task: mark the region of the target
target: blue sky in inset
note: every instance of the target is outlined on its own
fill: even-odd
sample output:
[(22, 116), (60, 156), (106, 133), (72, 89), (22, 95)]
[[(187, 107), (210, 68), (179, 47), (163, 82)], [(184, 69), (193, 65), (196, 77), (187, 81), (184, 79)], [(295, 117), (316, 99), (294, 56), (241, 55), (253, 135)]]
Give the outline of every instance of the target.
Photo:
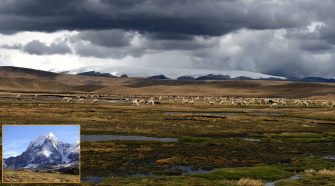
[(42, 135), (46, 135), (51, 132), (57, 137), (59, 141), (62, 141), (66, 143), (76, 143), (80, 138), (80, 126), (78, 125), (20, 125), (3, 125), (3, 157), (6, 158), (19, 155), (26, 150), (31, 141)]

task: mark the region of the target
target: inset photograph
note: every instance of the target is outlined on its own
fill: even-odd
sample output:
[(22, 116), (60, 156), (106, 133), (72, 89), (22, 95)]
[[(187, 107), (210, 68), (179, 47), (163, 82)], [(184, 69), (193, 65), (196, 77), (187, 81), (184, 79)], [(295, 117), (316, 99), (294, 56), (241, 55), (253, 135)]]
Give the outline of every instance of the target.
[(3, 125), (2, 131), (3, 137), (2, 141), (3, 153), (2, 157), (3, 165), (3, 174), (2, 181), (6, 183), (80, 183), (80, 125)]

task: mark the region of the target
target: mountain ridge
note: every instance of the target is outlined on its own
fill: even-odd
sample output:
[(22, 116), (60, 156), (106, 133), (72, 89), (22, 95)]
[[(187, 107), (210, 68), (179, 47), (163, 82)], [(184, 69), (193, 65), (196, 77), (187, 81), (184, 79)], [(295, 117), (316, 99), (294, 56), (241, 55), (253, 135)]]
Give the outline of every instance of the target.
[(57, 138), (54, 134), (50, 132), (50, 133), (46, 135), (42, 135), (36, 138), (30, 142), (26, 150), (19, 155), (15, 157), (9, 157), (4, 159), (4, 168), (7, 169), (33, 168), (41, 168), (48, 167), (50, 168), (55, 167), (59, 168), (60, 167), (66, 167), (79, 164), (79, 153), (80, 143), (73, 144), (65, 143), (57, 139)]

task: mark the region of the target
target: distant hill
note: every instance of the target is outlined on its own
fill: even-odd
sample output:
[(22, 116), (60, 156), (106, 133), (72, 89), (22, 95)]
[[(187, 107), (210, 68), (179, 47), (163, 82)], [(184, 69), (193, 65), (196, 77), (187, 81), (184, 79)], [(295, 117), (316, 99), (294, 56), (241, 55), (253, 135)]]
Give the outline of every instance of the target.
[(181, 76), (176, 79), (178, 80), (194, 80), (196, 79), (192, 76)]
[(25, 68), (13, 67), (4, 66), (0, 68), (0, 90), (5, 91), (12, 91), (35, 92), (61, 92), (84, 91), (90, 91), (98, 89), (104, 87), (96, 83), (92, 83), (89, 81), (84, 81), (84, 76), (79, 76), (61, 73), (57, 73), (38, 70)]
[(331, 83), (335, 83), (335, 79), (330, 79), (318, 77), (305, 77), (307, 78), (303, 78), (302, 81), (305, 82), (318, 82)]
[(171, 79), (163, 75), (157, 75), (155, 76), (151, 76), (145, 79), (154, 80), (167, 80)]
[(238, 80), (254, 80), (252, 78), (244, 76), (238, 76), (240, 77), (233, 78), (231, 79)]
[(218, 75), (208, 74), (210, 75), (202, 76), (201, 76), (197, 78), (194, 79), (196, 80), (227, 80), (231, 79), (229, 75)]
[(103, 77), (116, 77), (109, 73), (104, 73), (93, 71), (89, 71), (87, 72), (78, 73), (78, 75), (84, 75), (91, 76), (95, 76), (100, 77), (98, 76)]
[(31, 77), (42, 78), (46, 78), (50, 79), (54, 78), (59, 75), (58, 73), (50, 72), (39, 70), (32, 69), (26, 68), (17, 67), (7, 66), (2, 66), (0, 69), (1, 76), (2, 75), (7, 77), (11, 77), (13, 74), (16, 77), (20, 76), (21, 77), (25, 77), (28, 75)]
[[(26, 92), (39, 93), (59, 93), (63, 94), (74, 93), (88, 93), (142, 95), (215, 95), (226, 96), (277, 97), (302, 97), (324, 95), (335, 95), (335, 83), (320, 83), (316, 82), (312, 83), (303, 82), (302, 80), (288, 81), (281, 79), (269, 80), (256, 79), (251, 80), (249, 76), (244, 77), (234, 76), (228, 80), (229, 76), (217, 75), (196, 76), (198, 80), (194, 80), (190, 77), (180, 77), (179, 80), (168, 79), (165, 75), (152, 76), (148, 78), (136, 78), (129, 76), (132, 78), (113, 78), (101, 76), (76, 75), (70, 74), (48, 72), (32, 69), (13, 67), (0, 67), (0, 92), (5, 92), (22, 93)], [(263, 79), (272, 76), (262, 76)], [(331, 81), (322, 79), (322, 81), (333, 82)], [(200, 81), (202, 80), (212, 80), (210, 81)], [(311, 81), (309, 78), (305, 80)]]

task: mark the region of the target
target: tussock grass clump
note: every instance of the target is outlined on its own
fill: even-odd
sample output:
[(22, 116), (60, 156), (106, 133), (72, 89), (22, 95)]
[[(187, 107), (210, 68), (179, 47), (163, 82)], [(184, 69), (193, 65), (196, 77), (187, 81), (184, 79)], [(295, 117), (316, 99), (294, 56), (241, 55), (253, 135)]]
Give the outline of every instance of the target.
[(238, 186), (263, 186), (264, 184), (262, 180), (258, 180), (247, 178), (241, 178), (237, 183)]
[(324, 169), (317, 172), (317, 174), (321, 176), (335, 176), (335, 170), (332, 170)]
[(312, 176), (317, 172), (313, 169), (307, 169), (309, 170), (305, 170), (304, 173), (305, 176)]
[(307, 169), (309, 170), (305, 170), (304, 173), (305, 176), (317, 176), (315, 175), (322, 176), (327, 176), (325, 177), (331, 176), (335, 176), (335, 170), (324, 169), (317, 171), (313, 169)]

